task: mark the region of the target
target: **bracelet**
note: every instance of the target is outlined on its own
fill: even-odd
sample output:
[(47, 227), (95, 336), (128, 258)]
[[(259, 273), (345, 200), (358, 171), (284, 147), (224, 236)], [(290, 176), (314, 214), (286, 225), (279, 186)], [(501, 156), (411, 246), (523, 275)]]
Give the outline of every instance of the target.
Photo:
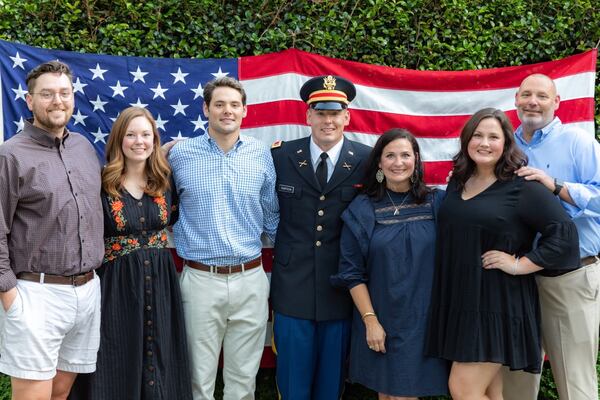
[(516, 257), (515, 262), (512, 269), (512, 276), (517, 275), (517, 271), (519, 263), (519, 257)]
[(376, 317), (376, 316), (375, 312), (366, 312), (361, 316), (363, 317), (361, 317), (363, 321), (364, 321), (366, 317), (372, 316)]

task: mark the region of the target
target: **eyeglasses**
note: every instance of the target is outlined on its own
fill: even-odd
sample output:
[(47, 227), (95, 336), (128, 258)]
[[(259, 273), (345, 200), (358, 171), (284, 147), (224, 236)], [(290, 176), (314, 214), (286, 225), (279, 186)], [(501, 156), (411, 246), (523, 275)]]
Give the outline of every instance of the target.
[(73, 96), (73, 92), (71, 91), (62, 91), (58, 92), (46, 91), (40, 91), (42, 92), (31, 93), (29, 94), (34, 95), (36, 94), (40, 96), (42, 100), (46, 101), (50, 101), (54, 99), (57, 94), (58, 94), (61, 100), (66, 101), (70, 100)]

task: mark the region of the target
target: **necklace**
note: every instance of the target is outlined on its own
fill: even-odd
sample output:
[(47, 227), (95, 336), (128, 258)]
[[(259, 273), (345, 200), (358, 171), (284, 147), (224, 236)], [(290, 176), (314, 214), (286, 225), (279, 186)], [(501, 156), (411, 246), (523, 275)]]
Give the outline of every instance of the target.
[(399, 210), (405, 202), (406, 200), (409, 196), (409, 194), (407, 193), (402, 201), (399, 206), (396, 206), (389, 192), (390, 191), (386, 189), (386, 194), (387, 192), (388, 197), (392, 203), (393, 206), (395, 210), (393, 214), (395, 216), (397, 216), (399, 214)]

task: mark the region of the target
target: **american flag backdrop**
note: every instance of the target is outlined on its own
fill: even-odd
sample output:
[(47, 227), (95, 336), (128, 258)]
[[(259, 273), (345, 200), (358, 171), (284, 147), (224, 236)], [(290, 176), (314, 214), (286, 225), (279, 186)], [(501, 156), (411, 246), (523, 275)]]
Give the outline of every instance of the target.
[[(312, 76), (331, 74), (340, 75), (354, 82), (357, 87), (357, 96), (350, 106), (352, 119), (346, 131), (347, 137), (372, 145), (383, 131), (395, 127), (407, 128), (418, 137), (425, 163), (426, 181), (431, 184), (444, 184), (453, 156), (459, 148), (458, 135), (467, 118), (482, 107), (495, 107), (506, 111), (514, 125), (518, 125), (514, 104), (514, 95), (522, 79), (532, 73), (544, 73), (555, 80), (562, 99), (557, 114), (564, 123), (578, 125), (594, 136), (594, 88), (597, 53), (595, 49), (560, 60), (529, 65), (469, 71), (418, 71), (372, 65), (330, 58), (293, 49), (271, 54), (230, 59), (162, 59), (89, 54), (37, 48), (0, 40), (0, 76), (2, 93), (0, 97), (0, 143), (17, 133), (21, 128), (24, 120), (31, 117), (25, 102), (25, 76), (30, 69), (45, 61), (58, 59), (70, 65), (74, 74), (75, 112), (67, 128), (85, 135), (101, 155), (111, 127), (120, 110), (132, 105), (148, 108), (156, 119), (163, 141), (205, 134), (207, 125), (206, 117), (202, 112), (202, 89), (208, 81), (221, 76), (235, 77), (242, 82), (248, 94), (248, 114), (242, 125), (242, 133), (259, 139), (268, 145), (278, 139), (289, 140), (308, 135), (310, 131), (306, 124), (306, 107), (299, 97), (300, 86)], [(270, 249), (265, 249), (265, 270), (270, 271)], [(270, 351), (266, 353), (266, 365), (273, 365)]]
[(242, 123), (243, 133), (258, 138), (268, 145), (278, 139), (288, 140), (309, 135), (305, 114), (306, 107), (299, 97), (299, 89), (306, 80), (315, 75), (335, 74), (348, 78), (357, 85), (357, 96), (350, 106), (351, 120), (347, 130), (348, 137), (372, 145), (380, 133), (394, 127), (407, 128), (418, 137), (426, 165), (426, 181), (431, 184), (444, 184), (452, 156), (458, 151), (458, 137), (463, 124), (469, 116), (481, 108), (492, 106), (506, 111), (516, 127), (518, 122), (514, 108), (514, 95), (521, 80), (530, 73), (543, 73), (555, 79), (562, 100), (557, 114), (564, 123), (577, 124), (594, 135), (594, 87), (597, 53), (596, 49), (556, 61), (521, 66), (467, 71), (419, 71), (371, 65), (330, 58), (293, 49), (271, 54), (230, 59), (168, 59), (113, 56), (42, 49), (0, 40), (0, 74), (2, 93), (0, 103), (0, 142), (14, 135), (30, 115), (25, 102), (25, 76), (30, 69), (47, 60), (58, 59), (70, 65), (74, 73), (75, 111), (68, 128), (86, 135), (101, 155), (112, 124), (120, 110), (131, 105), (147, 107), (156, 118), (164, 142), (176, 137), (191, 137), (205, 133), (207, 122), (202, 112), (202, 87), (211, 79), (222, 76), (236, 77), (244, 84), (248, 95), (248, 115)]

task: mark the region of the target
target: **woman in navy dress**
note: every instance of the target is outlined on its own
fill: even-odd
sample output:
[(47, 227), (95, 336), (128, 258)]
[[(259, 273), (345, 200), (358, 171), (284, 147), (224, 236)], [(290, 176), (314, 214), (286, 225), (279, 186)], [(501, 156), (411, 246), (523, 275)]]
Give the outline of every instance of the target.
[(436, 236), (435, 215), (442, 199), (442, 192), (428, 189), (423, 182), (423, 167), (418, 144), (412, 134), (402, 129), (391, 129), (379, 138), (369, 158), (361, 195), (357, 196), (342, 215), (344, 226), (342, 231), (339, 273), (331, 278), (334, 285), (348, 288), (355, 304), (350, 355), (350, 379), (378, 392), (380, 399), (413, 399), (419, 397), (447, 394), (448, 363), (444, 360), (424, 356), (424, 344), (434, 267), (434, 252)]
[(175, 190), (170, 181), (170, 168), (160, 148), (160, 139), (153, 116), (143, 108), (131, 107), (121, 112), (114, 124), (106, 147), (107, 163), (102, 174), (105, 250), (104, 262), (97, 272), (101, 280), (102, 296), (101, 339), (96, 372), (90, 375), (79, 375), (69, 399), (95, 400), (114, 399), (191, 400), (192, 396), (182, 304), (176, 269), (167, 242), (166, 227), (174, 223), (176, 216)]
[[(502, 399), (502, 383), (501, 366), (506, 365), (511, 369), (539, 373), (541, 364), (540, 315), (536, 283), (532, 273), (544, 269), (559, 269), (579, 264), (578, 238), (576, 228), (553, 194), (540, 183), (516, 177), (515, 171), (526, 163), (526, 157), (515, 145), (512, 126), (503, 111), (487, 107), (475, 113), (465, 125), (460, 136), (461, 150), (454, 159), (453, 175), (438, 215), (438, 233), (437, 266), (433, 292), (431, 325), (428, 331), (428, 354), (453, 361), (449, 383), (452, 399)], [(537, 245), (532, 246), (538, 234)]]

